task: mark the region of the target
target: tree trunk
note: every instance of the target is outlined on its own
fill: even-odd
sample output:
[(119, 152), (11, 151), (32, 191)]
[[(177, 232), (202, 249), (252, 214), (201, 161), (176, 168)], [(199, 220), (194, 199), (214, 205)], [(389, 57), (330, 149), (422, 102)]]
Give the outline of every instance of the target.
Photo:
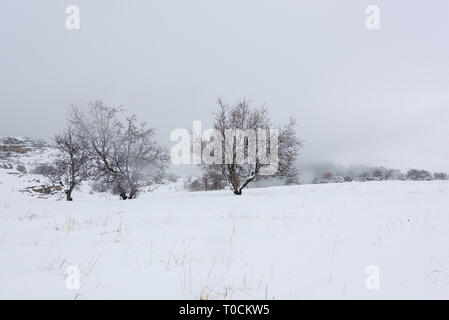
[(252, 175), (246, 178), (244, 182), (239, 188), (234, 191), (234, 194), (239, 195), (243, 194), (242, 193), (242, 190), (252, 181), (253, 181), (255, 177), (255, 173), (253, 172), (252, 171)]
[(71, 195), (73, 190), (73, 188), (71, 188), (65, 191), (66, 195), (66, 200), (69, 201), (73, 201), (73, 199)]
[(137, 196), (138, 191), (136, 190), (131, 190), (129, 197), (129, 199), (135, 199)]
[(235, 195), (241, 195), (241, 190), (239, 190), (239, 180), (237, 176), (233, 173), (230, 180), (232, 187), (234, 191), (233, 191)]
[(122, 192), (120, 194), (121, 199), (124, 200), (128, 199), (128, 195), (127, 197), (126, 193)]
[(126, 191), (122, 188), (120, 184), (118, 184), (117, 187), (119, 194), (122, 200), (124, 200), (128, 199), (128, 196), (126, 195)]

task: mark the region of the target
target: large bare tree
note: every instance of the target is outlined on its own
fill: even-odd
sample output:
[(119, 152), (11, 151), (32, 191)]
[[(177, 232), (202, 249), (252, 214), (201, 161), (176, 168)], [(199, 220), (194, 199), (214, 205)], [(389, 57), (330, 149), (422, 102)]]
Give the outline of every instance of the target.
[[(269, 117), (267, 108), (263, 105), (259, 108), (252, 108), (247, 100), (242, 100), (231, 106), (224, 104), (220, 98), (218, 111), (214, 113), (214, 130), (215, 137), (210, 140), (202, 138), (202, 158), (209, 157), (215, 158), (212, 163), (203, 161), (201, 165), (207, 173), (213, 172), (220, 175), (225, 183), (227, 183), (236, 195), (241, 195), (243, 190), (250, 182), (272, 177), (281, 177), (288, 178), (297, 175), (295, 163), (302, 143), (296, 136), (295, 122), (292, 118), (284, 127), (274, 127)], [(214, 139), (213, 147), (206, 147)]]
[(60, 152), (58, 156), (55, 160), (48, 174), (51, 179), (59, 181), (65, 189), (66, 197), (67, 201), (73, 201), (72, 193), (76, 186), (93, 175), (87, 143), (79, 130), (69, 122), (61, 134), (56, 135), (54, 139), (57, 148)]
[(144, 122), (138, 122), (135, 115), (123, 117), (124, 110), (120, 107), (108, 107), (98, 100), (90, 104), (89, 112), (85, 114), (75, 107), (73, 109), (75, 124), (86, 136), (89, 146), (90, 153), (94, 161), (96, 177), (113, 184), (117, 192), (123, 200), (136, 198), (143, 187), (156, 184), (160, 182), (165, 172), (169, 158), (167, 150), (156, 143), (154, 130), (147, 127)]

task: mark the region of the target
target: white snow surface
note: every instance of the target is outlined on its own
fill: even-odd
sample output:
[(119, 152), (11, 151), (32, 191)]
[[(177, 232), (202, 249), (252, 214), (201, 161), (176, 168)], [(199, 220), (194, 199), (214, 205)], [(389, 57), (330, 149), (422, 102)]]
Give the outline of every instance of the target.
[[(138, 200), (122, 201), (111, 195), (101, 197), (89, 193), (87, 186), (73, 193), (75, 201), (67, 202), (54, 197), (42, 199), (19, 193), (10, 186), (20, 180), (18, 176), (6, 174), (12, 170), (0, 169), (0, 298), (48, 299), (264, 299), (337, 299), (449, 298), (449, 181), (418, 182), (402, 181), (365, 182), (245, 189), (242, 196), (235, 196), (230, 191), (182, 192), (175, 186), (165, 186), (152, 193), (144, 193)], [(67, 289), (66, 284), (66, 270), (71, 264), (80, 267), (80, 289)], [(366, 280), (369, 276), (365, 271), (370, 264), (379, 267), (379, 289), (367, 289)], [(30, 174), (21, 178), (30, 180)]]

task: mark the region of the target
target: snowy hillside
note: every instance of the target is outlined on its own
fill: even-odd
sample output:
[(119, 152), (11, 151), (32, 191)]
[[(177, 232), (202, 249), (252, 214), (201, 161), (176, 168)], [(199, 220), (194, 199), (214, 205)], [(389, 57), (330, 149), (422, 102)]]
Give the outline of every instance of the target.
[[(5, 196), (20, 199), (38, 198), (45, 199), (63, 200), (65, 197), (64, 191), (60, 184), (47, 178), (43, 173), (58, 155), (58, 150), (46, 143), (46, 142), (26, 137), (7, 137), (0, 139), (0, 197)], [(116, 197), (107, 192), (92, 192), (92, 183), (95, 181), (85, 181), (82, 185), (76, 188), (74, 196), (78, 199), (111, 199)], [(180, 180), (176, 182), (167, 182), (159, 186), (144, 188), (143, 192), (150, 192), (163, 193), (184, 190), (184, 181)]]
[(0, 194), (7, 195), (15, 198), (23, 196), (27, 198), (53, 198), (60, 199), (63, 194), (61, 186), (54, 183), (41, 174), (36, 174), (41, 170), (47, 166), (57, 156), (57, 151), (42, 141), (37, 140), (25, 137), (9, 137), (0, 139)]
[[(236, 197), (228, 191), (197, 192), (193, 193), (169, 191), (145, 195), (133, 201), (87, 199), (69, 202), (18, 195), (5, 187), (7, 174), (2, 174), (0, 189), (0, 298), (58, 298), (69, 299), (122, 298), (268, 299), (329, 298), (449, 298), (449, 214), (449, 183), (445, 181), (415, 182), (411, 181), (350, 183), (251, 189)], [(69, 265), (76, 265), (82, 273), (79, 291), (66, 288), (66, 271)], [(366, 267), (373, 264), (379, 268), (379, 289), (369, 290), (366, 286)]]

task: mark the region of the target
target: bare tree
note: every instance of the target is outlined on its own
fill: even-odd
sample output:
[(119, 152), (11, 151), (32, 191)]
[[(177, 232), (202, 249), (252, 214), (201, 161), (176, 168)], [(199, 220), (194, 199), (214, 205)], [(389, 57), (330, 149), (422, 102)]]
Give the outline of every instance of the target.
[(148, 128), (144, 122), (138, 123), (135, 115), (126, 118), (126, 126), (114, 151), (114, 166), (115, 166), (122, 185), (128, 192), (127, 198), (132, 199), (137, 197), (142, 187), (157, 183), (161, 183), (163, 177), (169, 160), (169, 155), (166, 149), (160, 146), (155, 142), (153, 129)]
[(55, 136), (54, 140), (57, 148), (60, 152), (59, 156), (55, 160), (48, 173), (51, 179), (59, 181), (65, 188), (66, 197), (67, 201), (73, 201), (72, 194), (75, 187), (85, 180), (89, 178), (92, 174), (90, 159), (88, 151), (87, 144), (79, 131), (73, 125), (69, 123), (62, 133)]
[(75, 116), (75, 123), (85, 135), (88, 141), (90, 153), (94, 161), (96, 174), (96, 178), (114, 184), (117, 192), (123, 200), (136, 198), (143, 187), (160, 182), (162, 178), (169, 160), (168, 152), (156, 144), (154, 130), (147, 128), (145, 123), (138, 123), (135, 115), (122, 119), (123, 109), (104, 105), (101, 101), (98, 100), (90, 104), (90, 109), (87, 116), (76, 107), (72, 109)]
[[(288, 124), (281, 128), (277, 128), (276, 135), (271, 135), (272, 124), (265, 106), (258, 108), (251, 108), (247, 100), (238, 101), (234, 106), (225, 105), (219, 98), (218, 102), (219, 106), (218, 112), (214, 113), (215, 118), (214, 127), (219, 136), (221, 146), (212, 150), (205, 148), (207, 141), (202, 141), (203, 147), (203, 155), (217, 155), (219, 159), (218, 163), (202, 163), (203, 169), (210, 174), (212, 172), (221, 176), (222, 180), (227, 183), (236, 195), (241, 195), (243, 190), (250, 182), (270, 177), (291, 177), (297, 175), (295, 163), (299, 150), (302, 145), (301, 141), (296, 137), (295, 126), (295, 121), (291, 118)], [(276, 163), (266, 162), (267, 157), (273, 156), (276, 152)]]

